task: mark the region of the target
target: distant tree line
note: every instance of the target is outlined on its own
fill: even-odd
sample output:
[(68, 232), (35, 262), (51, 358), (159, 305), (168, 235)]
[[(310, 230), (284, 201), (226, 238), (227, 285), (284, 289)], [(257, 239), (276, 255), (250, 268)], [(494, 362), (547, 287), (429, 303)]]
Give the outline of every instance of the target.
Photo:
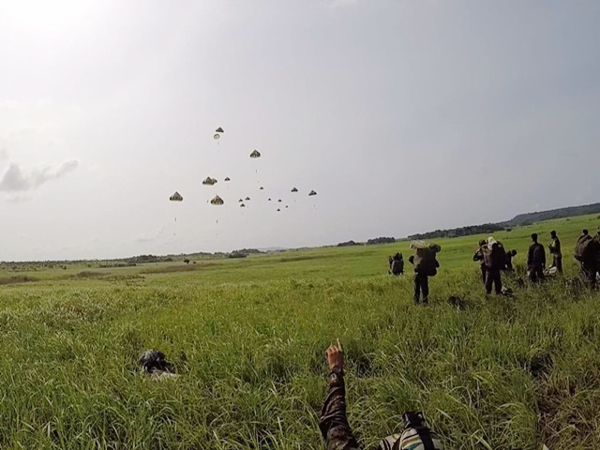
[(391, 243), (395, 243), (396, 239), (393, 237), (377, 237), (379, 238), (370, 239), (367, 241), (367, 245), (384, 244)]
[(501, 224), (495, 224), (489, 223), (487, 224), (461, 227), (452, 229), (439, 230), (407, 236), (409, 240), (423, 240), (439, 238), (449, 238), (479, 234), (488, 234), (505, 230), (505, 226)]

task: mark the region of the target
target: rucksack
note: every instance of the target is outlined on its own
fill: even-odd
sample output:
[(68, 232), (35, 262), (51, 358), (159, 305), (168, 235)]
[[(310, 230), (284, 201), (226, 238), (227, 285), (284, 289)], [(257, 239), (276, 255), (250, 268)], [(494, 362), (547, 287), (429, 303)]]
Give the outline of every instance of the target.
[(391, 273), (395, 275), (403, 274), (404, 270), (404, 262), (403, 260), (394, 259), (391, 263)]
[(593, 238), (589, 234), (581, 236), (580, 237), (577, 242), (575, 249), (575, 259), (580, 262), (584, 262), (594, 258), (594, 252), (597, 252), (597, 247)]
[(436, 255), (441, 249), (440, 245), (434, 244), (428, 244), (430, 245), (419, 248), (416, 248), (416, 254), (414, 258), (414, 264), (415, 268), (421, 270), (425, 275), (430, 276), (435, 276), (437, 273), (437, 267), (439, 267), (439, 263), (437, 262)]
[(501, 242), (494, 242), (491, 249), (490, 249), (488, 245), (484, 246), (482, 250), (485, 266), (489, 269), (501, 269), (505, 267), (507, 262), (507, 257), (505, 249)]

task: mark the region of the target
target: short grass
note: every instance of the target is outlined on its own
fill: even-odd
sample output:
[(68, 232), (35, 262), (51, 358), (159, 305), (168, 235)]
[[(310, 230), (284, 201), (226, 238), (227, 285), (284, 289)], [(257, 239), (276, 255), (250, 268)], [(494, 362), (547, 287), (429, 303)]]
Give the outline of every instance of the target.
[[(519, 290), (512, 278), (505, 281), (516, 289), (514, 298), (485, 297), (472, 256), (479, 236), (441, 241), (441, 273), (431, 281), (432, 299), (428, 308), (412, 304), (411, 277), (388, 277), (386, 256), (400, 250), (408, 255), (408, 244), (292, 251), (238, 260), (199, 261), (189, 267), (180, 262), (123, 268), (100, 269), (83, 264), (60, 269), (26, 272), (1, 271), (0, 279), (13, 279), (0, 287), (0, 419), (0, 448), (137, 449), (322, 449), (317, 420), (325, 389), (324, 349), (339, 336), (347, 352), (349, 419), (364, 448), (376, 446), (379, 439), (400, 429), (402, 412), (411, 409), (423, 409), (449, 449), (538, 449), (543, 441), (552, 449), (600, 449), (600, 296), (572, 282), (578, 271), (569, 254), (582, 227), (594, 230), (600, 221), (594, 216), (545, 223), (495, 235), (508, 247), (518, 249), (517, 264), (522, 264), (531, 232), (538, 231), (545, 243), (550, 229), (557, 229), (565, 247), (566, 278)], [(161, 348), (181, 376), (175, 380), (154, 381), (138, 371), (136, 360), (148, 348)], [(450, 295), (462, 297), (465, 307), (459, 310), (446, 302)]]

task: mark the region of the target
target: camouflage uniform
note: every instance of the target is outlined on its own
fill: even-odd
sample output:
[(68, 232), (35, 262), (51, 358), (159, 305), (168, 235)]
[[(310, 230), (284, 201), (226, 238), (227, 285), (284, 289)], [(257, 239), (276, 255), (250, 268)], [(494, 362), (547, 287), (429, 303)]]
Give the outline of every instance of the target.
[(328, 376), (328, 386), (327, 393), (324, 404), (322, 408), (319, 423), (319, 427), (326, 443), (327, 450), (357, 450), (360, 448), (350, 428), (346, 414), (345, 387), (343, 370), (334, 370)]

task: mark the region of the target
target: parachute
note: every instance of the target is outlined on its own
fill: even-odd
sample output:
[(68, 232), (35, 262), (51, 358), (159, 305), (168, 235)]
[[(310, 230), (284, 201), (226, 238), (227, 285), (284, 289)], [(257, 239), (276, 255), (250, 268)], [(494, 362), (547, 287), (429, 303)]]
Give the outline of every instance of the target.
[(240, 207), (244, 208), (246, 206), (244, 205), (246, 204), (242, 203), (241, 202)]
[(216, 133), (218, 134), (214, 134), (213, 138), (216, 140), (220, 139), (220, 134)]
[(268, 198), (269, 203), (271, 200), (271, 198)]
[(261, 157), (261, 153), (256, 150), (255, 150), (250, 154), (250, 158), (259, 158)]
[(246, 196), (245, 201), (250, 201), (251, 200), (248, 196), (247, 198)]
[(278, 208), (277, 211), (278, 212), (282, 211)]
[(312, 190), (311, 190), (309, 194), (309, 196), (313, 196), (317, 195), (316, 191)]
[(279, 198), (278, 203), (281, 203), (283, 201), (280, 199)]
[(223, 180), (226, 182), (227, 182), (231, 181), (229, 177), (227, 177)]
[(215, 132), (218, 133), (224, 133), (224, 132), (223, 128), (220, 127), (216, 129)]
[(299, 192), (298, 191), (298, 190), (295, 186), (291, 191), (293, 193)]
[(209, 202), (213, 205), (223, 205), (224, 203), (223, 199), (217, 195)]
[(183, 197), (177, 192), (176, 192), (169, 198), (171, 202), (172, 201), (176, 201), (180, 202), (183, 201)]
[(240, 203), (244, 202), (242, 201), (244, 200), (240, 198), (238, 201)]
[(264, 186), (263, 188), (261, 185), (260, 190), (264, 190)]
[(217, 180), (213, 178), (209, 177), (206, 178), (206, 179), (202, 181), (202, 184), (205, 185), (209, 185), (211, 186), (218, 182), (217, 181)]
[(288, 206), (288, 205), (286, 205), (285, 207), (287, 210)]

